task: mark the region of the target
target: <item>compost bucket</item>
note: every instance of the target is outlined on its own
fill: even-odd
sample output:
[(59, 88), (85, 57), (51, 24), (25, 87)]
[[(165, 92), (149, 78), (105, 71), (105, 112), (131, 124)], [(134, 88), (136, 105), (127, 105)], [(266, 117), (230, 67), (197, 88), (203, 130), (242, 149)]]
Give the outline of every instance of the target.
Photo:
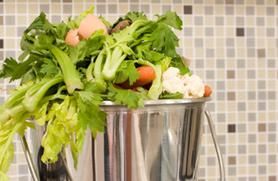
[(80, 155), (77, 169), (74, 168), (72, 158), (69, 150), (65, 149), (59, 156), (59, 160), (54, 164), (45, 164), (41, 162), (40, 157), (43, 151), (40, 143), (44, 129), (34, 129), (31, 134), (32, 155), (23, 136), (23, 145), (30, 170), (34, 179), (44, 181), (66, 181), (70, 180), (77, 181), (187, 181), (196, 180), (196, 177), (202, 132), (204, 109), (205, 105), (209, 98), (201, 98), (199, 99), (165, 100), (151, 101), (146, 101), (143, 108), (132, 110), (120, 105), (115, 104), (111, 102), (104, 102), (101, 107), (107, 114), (107, 124), (105, 133), (99, 133), (94, 140), (88, 131), (86, 138), (83, 151)]

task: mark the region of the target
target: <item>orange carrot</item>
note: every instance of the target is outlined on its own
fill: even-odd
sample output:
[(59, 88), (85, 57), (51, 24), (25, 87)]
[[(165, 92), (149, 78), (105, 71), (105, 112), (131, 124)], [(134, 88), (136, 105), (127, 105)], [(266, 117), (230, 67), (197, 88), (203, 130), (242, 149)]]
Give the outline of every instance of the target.
[(133, 86), (138, 87), (138, 86), (142, 86), (146, 85), (150, 83), (154, 80), (156, 76), (155, 77), (155, 72), (153, 68), (150, 66), (141, 66), (137, 68), (138, 74), (139, 72), (139, 77), (135, 83), (134, 82)]
[(208, 97), (212, 94), (212, 90), (210, 86), (206, 85), (205, 84), (204, 91), (204, 97)]
[(137, 68), (137, 72), (139, 73), (139, 76), (135, 83), (134, 83), (131, 85), (130, 86), (128, 81), (122, 82), (124, 83), (119, 84), (119, 86), (125, 89), (135, 89), (140, 86), (144, 86), (150, 84), (155, 78), (155, 73), (154, 69), (150, 66), (141, 66)]

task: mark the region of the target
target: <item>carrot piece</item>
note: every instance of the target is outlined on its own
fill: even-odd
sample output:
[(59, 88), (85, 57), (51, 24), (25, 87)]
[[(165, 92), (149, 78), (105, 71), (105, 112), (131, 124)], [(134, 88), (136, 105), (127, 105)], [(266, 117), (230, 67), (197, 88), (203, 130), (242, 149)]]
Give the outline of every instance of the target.
[(137, 68), (137, 72), (139, 73), (139, 77), (133, 85), (133, 86), (137, 87), (139, 86), (143, 86), (148, 84), (152, 82), (155, 78), (156, 77), (154, 69), (150, 66), (141, 66)]
[(124, 83), (119, 84), (119, 86), (125, 89), (136, 89), (138, 87), (142, 86), (142, 87), (146, 86), (152, 82), (155, 78), (155, 73), (154, 69), (150, 66), (144, 66), (146, 65), (136, 68), (136, 69), (139, 74), (139, 76), (135, 83), (134, 83), (131, 85), (130, 86), (128, 81), (122, 82)]
[(212, 90), (210, 86), (206, 85), (204, 87), (204, 97), (208, 97), (212, 94)]

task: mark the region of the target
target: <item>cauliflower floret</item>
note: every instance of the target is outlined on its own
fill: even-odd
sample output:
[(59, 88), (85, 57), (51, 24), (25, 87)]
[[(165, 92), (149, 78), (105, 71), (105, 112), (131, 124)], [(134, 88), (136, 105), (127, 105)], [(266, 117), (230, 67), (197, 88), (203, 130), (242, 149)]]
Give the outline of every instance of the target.
[(169, 67), (163, 74), (163, 79), (166, 80), (172, 79), (178, 77), (180, 78), (181, 76), (180, 77), (180, 72), (178, 68), (173, 67)]
[(183, 94), (184, 90), (185, 92), (185, 87), (183, 82), (182, 79), (176, 78), (171, 78), (173, 79), (168, 79), (164, 80), (162, 84), (163, 88), (163, 90), (168, 92), (171, 93), (176, 93), (178, 92)]
[(184, 90), (183, 94), (183, 98), (192, 98), (191, 93), (189, 87), (190, 86), (183, 86), (185, 87)]
[(204, 95), (204, 85), (202, 80), (199, 76), (195, 75), (191, 75), (191, 76), (187, 74), (185, 75), (181, 75), (179, 69), (173, 67), (169, 67), (163, 74), (163, 79), (162, 84), (163, 86), (163, 90), (169, 93), (178, 93), (176, 92), (183, 94), (183, 98), (196, 98), (203, 97)]
[(184, 81), (185, 85), (189, 91), (188, 91), (191, 96), (191, 97), (196, 98), (203, 97), (204, 93), (204, 85), (202, 80), (199, 76), (195, 75), (190, 75), (192, 76), (185, 75), (184, 77)]
[(163, 80), (162, 82), (163, 90), (170, 93), (176, 93), (178, 92), (183, 94), (185, 87), (182, 79), (179, 73), (179, 69), (173, 67), (169, 67), (163, 74)]

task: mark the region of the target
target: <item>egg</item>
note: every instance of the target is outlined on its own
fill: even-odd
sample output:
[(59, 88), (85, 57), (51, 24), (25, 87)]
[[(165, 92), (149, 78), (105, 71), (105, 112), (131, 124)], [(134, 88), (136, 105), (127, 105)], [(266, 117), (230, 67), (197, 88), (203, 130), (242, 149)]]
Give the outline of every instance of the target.
[(65, 43), (69, 45), (74, 47), (75, 46), (80, 42), (80, 38), (78, 34), (78, 29), (72, 29), (71, 31), (70, 29), (66, 36), (65, 41)]
[(78, 29), (78, 33), (82, 39), (88, 39), (95, 31), (99, 30), (103, 30), (106, 35), (107, 33), (107, 29), (105, 25), (98, 17), (91, 14), (88, 14), (81, 22), (79, 27)]

